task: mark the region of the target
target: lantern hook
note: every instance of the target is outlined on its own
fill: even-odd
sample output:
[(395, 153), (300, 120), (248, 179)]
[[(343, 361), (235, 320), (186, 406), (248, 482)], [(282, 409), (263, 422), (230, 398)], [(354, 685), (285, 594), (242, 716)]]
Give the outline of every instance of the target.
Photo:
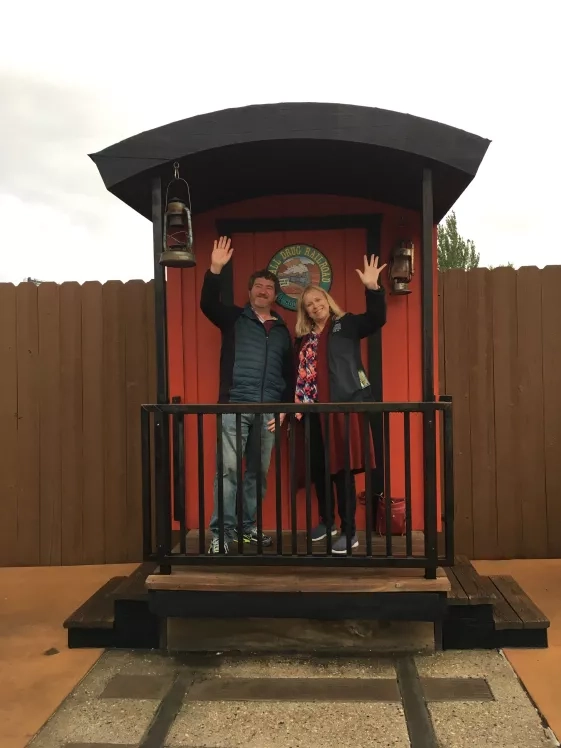
[(174, 173), (174, 177), (168, 184), (166, 188), (166, 194), (165, 205), (168, 205), (169, 188), (171, 184), (175, 181), (179, 181), (184, 183), (187, 188), (189, 208), (189, 212), (192, 213), (191, 199), (190, 194), (190, 190), (188, 182), (183, 178), (179, 176), (179, 162), (175, 161), (173, 165)]

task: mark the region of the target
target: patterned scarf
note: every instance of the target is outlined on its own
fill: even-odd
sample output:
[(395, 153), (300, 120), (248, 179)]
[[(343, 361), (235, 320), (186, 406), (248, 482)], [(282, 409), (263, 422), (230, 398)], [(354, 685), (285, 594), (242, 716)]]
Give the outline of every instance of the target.
[(316, 369), (317, 361), (317, 349), (319, 337), (316, 333), (310, 332), (306, 337), (299, 353), (299, 359), (297, 379), (295, 393), (295, 403), (313, 403), (317, 401), (317, 373)]

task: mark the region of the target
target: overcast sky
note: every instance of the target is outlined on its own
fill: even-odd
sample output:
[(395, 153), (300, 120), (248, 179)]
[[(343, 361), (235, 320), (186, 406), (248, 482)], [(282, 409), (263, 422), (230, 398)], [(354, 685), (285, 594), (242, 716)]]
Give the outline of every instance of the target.
[(475, 241), (483, 266), (513, 262), (515, 266), (561, 264), (561, 240), (555, 218), (561, 198), (558, 103), (561, 84), (560, 2), (520, 0), (520, 6), (501, 0), (394, 1), (348, 0), (343, 4), (301, 0), (297, 2), (215, 2), (204, 0), (171, 3), (116, 0), (82, 4), (55, 0), (3, 4), (0, 35), (0, 280), (18, 282), (29, 275), (46, 281), (152, 278), (151, 224), (106, 191), (89, 154), (146, 129), (197, 114), (235, 106), (283, 101), (323, 101), (373, 106), (411, 113), (463, 129), (493, 140), (475, 180), (455, 206), (461, 234)]

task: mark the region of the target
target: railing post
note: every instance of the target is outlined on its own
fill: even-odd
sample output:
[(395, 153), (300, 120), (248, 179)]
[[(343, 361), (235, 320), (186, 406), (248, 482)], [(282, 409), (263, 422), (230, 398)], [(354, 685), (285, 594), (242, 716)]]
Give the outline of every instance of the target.
[(160, 562), (160, 574), (171, 574), (171, 565), (163, 561), (171, 552), (171, 510), (170, 479), (169, 428), (169, 418), (158, 408), (155, 413), (155, 440), (157, 448), (155, 452), (156, 504), (156, 539), (157, 557)]
[(295, 466), (296, 464), (296, 447), (295, 432), (297, 425), (297, 420), (294, 413), (289, 421), (290, 430), (289, 433), (289, 474), (290, 496), (291, 537), (291, 555), (296, 557), (298, 553), (297, 522), (297, 479)]
[(436, 484), (436, 444), (435, 407), (427, 404), (423, 413), (423, 451), (424, 473), (424, 520), (425, 554), (427, 561), (425, 576), (429, 579), (435, 579), (438, 562), (437, 535), (437, 507)]
[(263, 490), (262, 475), (262, 442), (263, 436), (262, 432), (263, 424), (263, 413), (257, 413), (253, 428), (256, 428), (257, 439), (256, 452), (256, 486), (257, 510), (256, 515), (257, 537), (257, 554), (263, 555), (263, 519), (262, 494)]
[(384, 452), (384, 495), (385, 517), (386, 545), (386, 556), (390, 557), (393, 555), (392, 544), (392, 510), (391, 495), (392, 491), (391, 484), (391, 453), (390, 430), (390, 413), (386, 411), (383, 416)]
[(275, 478), (276, 526), (277, 548), (277, 553), (282, 556), (283, 552), (282, 505), (282, 493), (281, 470), (282, 459), (281, 454), (281, 431), (280, 414), (275, 411)]
[(199, 535), (199, 554), (202, 555), (205, 553), (205, 533), (206, 529), (205, 520), (205, 495), (204, 448), (204, 429), (203, 414), (197, 413), (197, 453), (198, 461), (198, 513)]
[(412, 507), (411, 503), (412, 491), (411, 468), (411, 429), (410, 412), (404, 412), (404, 456), (405, 478), (405, 511), (406, 533), (406, 552), (407, 556), (413, 556), (412, 529)]
[(305, 514), (306, 528), (306, 551), (307, 555), (312, 555), (312, 516), (311, 493), (311, 449), (310, 414), (304, 412), (304, 427), (305, 471), (305, 494), (306, 510)]
[(151, 421), (150, 414), (145, 408), (141, 407), (141, 455), (142, 477), (142, 516), (143, 538), (143, 560), (147, 561), (150, 557), (152, 553), (152, 501), (151, 468), (150, 431)]
[(453, 430), (453, 414), (452, 397), (444, 395), (439, 399), (450, 404), (443, 411), (443, 448), (444, 452), (443, 469), (444, 497), (444, 517), (445, 539), (445, 556), (447, 564), (453, 565), (455, 556), (454, 539), (454, 514), (455, 510), (454, 501)]
[[(180, 553), (186, 553), (186, 528), (185, 483), (185, 451), (184, 428), (184, 415), (180, 413), (176, 413), (172, 415), (173, 484), (174, 488), (173, 497), (173, 519), (180, 524)], [(180, 397), (172, 397), (172, 404), (180, 404)]]
[(237, 536), (238, 554), (243, 555), (244, 551), (243, 528), (243, 468), (242, 441), (242, 422), (240, 413), (235, 413), (236, 437), (236, 472), (237, 476), (236, 489), (237, 525)]

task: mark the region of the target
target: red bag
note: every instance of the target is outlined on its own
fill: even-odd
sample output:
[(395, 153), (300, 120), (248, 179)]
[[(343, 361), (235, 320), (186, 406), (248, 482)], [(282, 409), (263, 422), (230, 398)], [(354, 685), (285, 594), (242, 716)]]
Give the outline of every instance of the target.
[[(406, 503), (404, 498), (398, 498), (396, 499), (390, 499), (391, 511), (391, 535), (404, 535), (406, 531)], [(386, 535), (386, 501), (384, 497), (380, 497), (378, 503), (376, 518), (376, 532), (381, 535)]]

